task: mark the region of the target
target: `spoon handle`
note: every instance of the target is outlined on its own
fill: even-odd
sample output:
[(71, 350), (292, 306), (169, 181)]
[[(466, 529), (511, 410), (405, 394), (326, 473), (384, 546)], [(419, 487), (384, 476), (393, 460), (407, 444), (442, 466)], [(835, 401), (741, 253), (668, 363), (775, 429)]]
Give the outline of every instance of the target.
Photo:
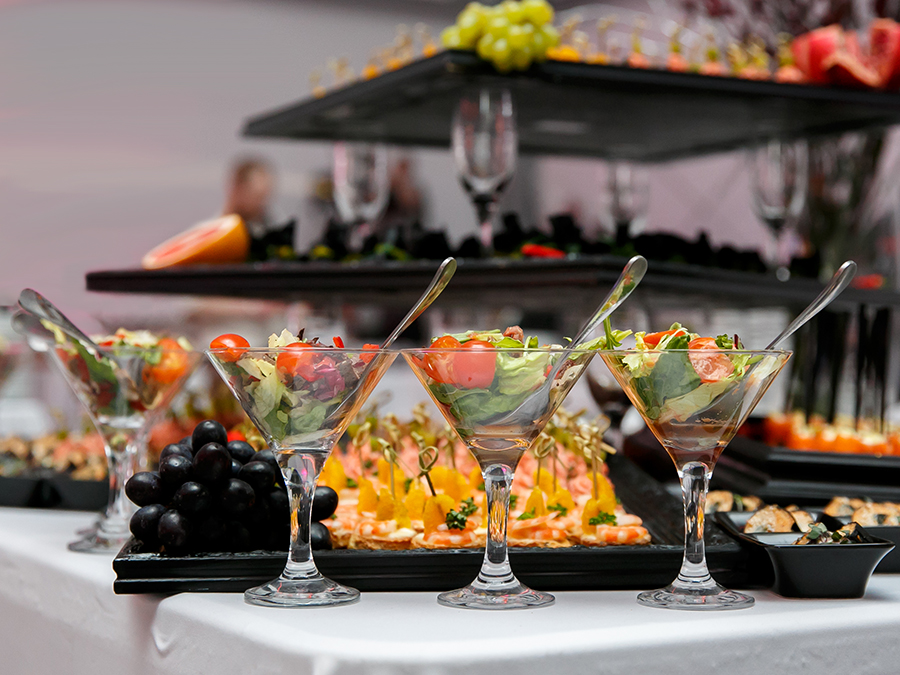
[(570, 344), (572, 349), (576, 349), (591, 333), (599, 325), (625, 300), (638, 285), (644, 276), (648, 268), (648, 263), (644, 257), (638, 255), (631, 258), (626, 264), (616, 283), (604, 301), (598, 308), (596, 312), (585, 324), (579, 333)]
[(89, 349), (98, 349), (91, 339), (76, 326), (54, 305), (42, 295), (30, 288), (25, 288), (19, 295), (18, 303), (21, 309), (37, 317), (51, 322)]
[(836, 271), (828, 285), (796, 318), (792, 323), (767, 346), (765, 350), (771, 350), (790, 336), (831, 303), (851, 282), (857, 271), (857, 264), (851, 260), (843, 263), (840, 268)]
[(408, 327), (436, 300), (453, 276), (457, 268), (457, 261), (452, 257), (448, 257), (443, 261), (429, 285), (416, 303), (383, 343), (380, 349), (387, 349), (399, 336)]

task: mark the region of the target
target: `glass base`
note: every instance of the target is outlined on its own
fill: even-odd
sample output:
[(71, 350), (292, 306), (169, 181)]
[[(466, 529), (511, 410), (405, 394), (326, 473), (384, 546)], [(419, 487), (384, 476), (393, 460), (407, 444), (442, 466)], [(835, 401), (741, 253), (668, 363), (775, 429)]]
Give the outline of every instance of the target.
[(259, 606), (293, 608), (291, 607), (302, 607), (328, 606), (353, 603), (359, 600), (359, 590), (344, 586), (320, 575), (316, 577), (300, 579), (288, 579), (283, 576), (266, 584), (245, 591), (244, 598), (246, 603)]
[(752, 607), (755, 602), (754, 598), (732, 590), (728, 590), (717, 584), (713, 587), (702, 589), (683, 589), (670, 585), (664, 588), (640, 593), (637, 597), (637, 602), (645, 606), (666, 609), (706, 611), (741, 609)]
[(505, 584), (501, 587), (494, 589), (489, 589), (481, 587), (475, 583), (463, 588), (439, 594), (437, 600), (440, 605), (469, 609), (498, 610), (526, 609), (549, 606), (555, 603), (555, 597), (550, 594), (533, 590), (522, 584), (515, 579), (512, 584)]
[(103, 535), (99, 530), (80, 531), (76, 534), (86, 534), (83, 538), (68, 544), (68, 549), (75, 552), (105, 554), (114, 553), (118, 553), (130, 538), (131, 534), (118, 535)]

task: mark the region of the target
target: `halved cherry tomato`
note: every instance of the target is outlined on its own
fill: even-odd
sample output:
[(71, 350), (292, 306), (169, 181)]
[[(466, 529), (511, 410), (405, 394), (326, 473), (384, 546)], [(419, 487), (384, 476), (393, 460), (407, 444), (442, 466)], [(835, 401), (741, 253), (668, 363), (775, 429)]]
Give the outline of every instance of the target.
[(144, 373), (145, 379), (151, 379), (163, 384), (172, 384), (185, 373), (188, 363), (188, 357), (186, 352), (176, 340), (169, 338), (162, 338), (157, 345), (163, 350), (159, 363), (147, 369)]
[[(375, 358), (375, 354), (360, 354), (360, 359), (363, 363), (368, 364)], [(380, 345), (368, 343), (363, 345), (363, 350), (365, 351), (380, 350)]]
[(210, 342), (210, 349), (228, 349), (217, 356), (222, 360), (228, 362), (235, 362), (239, 360), (250, 346), (248, 341), (240, 335), (232, 334), (222, 334)]
[(335, 336), (334, 338), (333, 336), (333, 343), (334, 347), (341, 349), (345, 348), (344, 347), (344, 343), (343, 340), (339, 336)]
[(688, 350), (702, 350), (719, 351), (718, 355), (714, 353), (706, 354), (689, 352), (689, 357), (694, 368), (703, 383), (716, 382), (732, 374), (734, 366), (730, 358), (718, 346), (714, 338), (708, 337), (704, 338), (697, 338), (691, 341), (688, 346)]
[(300, 375), (304, 379), (311, 382), (318, 380), (321, 376), (316, 373), (314, 368), (319, 359), (317, 353), (309, 351), (313, 349), (312, 345), (300, 342), (285, 346), (276, 359), (276, 367), (279, 371), (292, 377)]
[(685, 329), (676, 329), (674, 330), (663, 331), (645, 335), (643, 339), (645, 344), (651, 347), (656, 347), (666, 336), (680, 334), (686, 334)]
[[(450, 384), (455, 382), (455, 377), (452, 370), (453, 355), (449, 353), (429, 353), (424, 358), (421, 366), (429, 377), (439, 383)], [(462, 345), (457, 339), (451, 336), (443, 336), (433, 340), (430, 349), (453, 350), (461, 349)]]
[(471, 340), (464, 343), (458, 354), (453, 354), (452, 369), (455, 384), (462, 388), (489, 388), (495, 376), (496, 364), (496, 354), (493, 350), (493, 346), (490, 342), (478, 340)]

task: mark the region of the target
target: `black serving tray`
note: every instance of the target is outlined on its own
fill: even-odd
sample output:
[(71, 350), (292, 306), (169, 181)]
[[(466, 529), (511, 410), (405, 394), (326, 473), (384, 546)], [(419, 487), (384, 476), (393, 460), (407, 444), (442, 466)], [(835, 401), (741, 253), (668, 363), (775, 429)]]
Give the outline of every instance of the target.
[(106, 506), (108, 499), (108, 481), (98, 481), (75, 480), (64, 474), (50, 473), (46, 474), (29, 474), (13, 477), (0, 477), (0, 506), (29, 507), (33, 508), (96, 511)]
[[(793, 546), (793, 542), (801, 535), (797, 532), (744, 534), (742, 530), (751, 513), (716, 513), (716, 520), (731, 533), (751, 548), (750, 556), (757, 574), (761, 574), (764, 567), (763, 559), (768, 558), (769, 564), (765, 581), (778, 594), (787, 597), (810, 598), (858, 598), (863, 596), (870, 576), (896, 548), (895, 543), (878, 536), (874, 530), (883, 528), (860, 528), (864, 538), (863, 544)], [(831, 530), (843, 523), (827, 516), (821, 516), (821, 520)]]
[(717, 465), (713, 480), (716, 487), (744, 494), (753, 494), (768, 502), (785, 503), (796, 502), (812, 505), (824, 504), (836, 496), (864, 497), (877, 501), (900, 501), (900, 457), (802, 451), (770, 446), (761, 441), (739, 436), (728, 445)]
[[(575, 547), (562, 549), (509, 549), (513, 570), (524, 583), (546, 590), (648, 589), (668, 584), (677, 573), (683, 556), (683, 519), (681, 502), (625, 457), (610, 457), (610, 473), (619, 497), (630, 511), (642, 518), (654, 541), (648, 546)], [(132, 540), (120, 552), (112, 564), (117, 576), (114, 586), (115, 593), (240, 592), (278, 576), (284, 567), (286, 552), (221, 553), (174, 557), (142, 551), (140, 543)], [(418, 550), (402, 551), (333, 550), (316, 552), (315, 559), (322, 574), (363, 591), (441, 591), (463, 586), (475, 578), (483, 556), (483, 549), (444, 551)], [(706, 531), (708, 562), (715, 577), (727, 585), (745, 585), (747, 551), (711, 522)]]

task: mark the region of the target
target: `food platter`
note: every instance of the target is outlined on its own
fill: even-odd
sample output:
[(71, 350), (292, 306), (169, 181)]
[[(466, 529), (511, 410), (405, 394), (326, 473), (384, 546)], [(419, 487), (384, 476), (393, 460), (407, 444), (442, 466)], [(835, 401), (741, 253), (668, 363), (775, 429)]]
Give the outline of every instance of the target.
[[(609, 457), (610, 476), (625, 507), (642, 518), (654, 541), (644, 546), (575, 547), (560, 549), (510, 549), (512, 567), (522, 582), (545, 590), (645, 589), (667, 584), (675, 576), (683, 558), (681, 502), (624, 456)], [(142, 552), (137, 542), (128, 542), (112, 563), (117, 576), (114, 586), (115, 593), (239, 592), (278, 576), (284, 566), (285, 552), (220, 553), (178, 557)], [(480, 549), (442, 551), (432, 550), (391, 551), (346, 550), (316, 551), (315, 560), (324, 575), (364, 591), (442, 591), (466, 584), (476, 575), (484, 552)], [(725, 584), (744, 584), (747, 579), (745, 568), (747, 552), (713, 523), (708, 523), (706, 539), (711, 572)]]

